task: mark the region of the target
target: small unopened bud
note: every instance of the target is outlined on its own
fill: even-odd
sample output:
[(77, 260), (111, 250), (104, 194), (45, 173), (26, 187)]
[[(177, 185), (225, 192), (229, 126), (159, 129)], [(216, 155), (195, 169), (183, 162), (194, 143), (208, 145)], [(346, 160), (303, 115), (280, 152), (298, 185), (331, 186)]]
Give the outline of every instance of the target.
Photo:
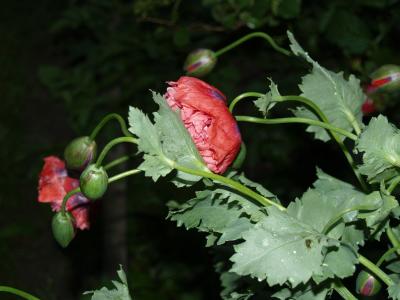
[(370, 115), (371, 114), (377, 111), (377, 109), (375, 105), (373, 100), (371, 98), (367, 98), (362, 105), (361, 109), (364, 116)]
[(201, 77), (209, 73), (214, 67), (217, 61), (217, 58), (214, 51), (207, 49), (197, 49), (189, 54), (185, 62), (184, 67), (186, 74), (192, 76)]
[(96, 155), (97, 148), (96, 141), (92, 140), (87, 136), (86, 136), (76, 138), (69, 143), (65, 150), (64, 155), (65, 160), (68, 168), (76, 170), (83, 170), (86, 166), (92, 162)]
[(377, 294), (380, 291), (381, 287), (381, 283), (372, 275), (364, 271), (361, 271), (358, 275), (356, 281), (356, 289), (357, 293), (363, 296), (373, 296)]
[(383, 91), (395, 91), (400, 89), (400, 66), (394, 65), (384, 65), (379, 68), (371, 74), (371, 85), (376, 88)]
[(57, 242), (63, 247), (67, 247), (74, 237), (75, 236), (75, 232), (73, 224), (73, 217), (68, 212), (62, 213), (64, 212), (58, 212), (53, 216), (52, 223), (52, 229), (53, 235)]
[(103, 167), (97, 167), (93, 164), (91, 164), (83, 171), (80, 177), (80, 188), (83, 195), (92, 200), (95, 200), (102, 197), (106, 191), (108, 187), (108, 177), (107, 173)]

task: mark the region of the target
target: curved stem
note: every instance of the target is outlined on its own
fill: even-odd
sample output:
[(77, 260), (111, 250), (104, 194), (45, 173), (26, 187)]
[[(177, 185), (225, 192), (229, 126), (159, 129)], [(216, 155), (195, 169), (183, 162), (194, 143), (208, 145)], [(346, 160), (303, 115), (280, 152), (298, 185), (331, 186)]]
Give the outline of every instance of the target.
[(121, 173), (109, 178), (108, 181), (108, 183), (111, 183), (126, 177), (137, 174), (138, 173), (142, 171), (138, 169), (133, 169)]
[(393, 280), (383, 271), (376, 265), (372, 262), (368, 260), (368, 259), (361, 255), (360, 254), (358, 258), (360, 263), (369, 270), (375, 275), (379, 278), (388, 286), (394, 284)]
[(272, 47), (272, 48), (281, 53), (285, 55), (290, 56), (291, 52), (277, 45), (271, 36), (263, 32), (254, 32), (249, 34), (248, 34), (232, 43), (222, 48), (215, 52), (215, 54), (217, 57), (227, 52), (245, 42), (248, 40), (256, 37), (265, 39)]
[[(352, 156), (347, 148), (338, 136), (334, 132), (330, 132), (331, 135), (335, 141), (336, 141), (343, 152), (348, 162), (352, 168), (354, 173), (358, 180), (361, 186), (364, 191), (368, 191), (368, 188), (360, 173), (358, 171), (355, 164), (354, 160)], [(319, 118), (324, 122), (330, 124), (330, 122), (326, 116), (316, 104), (309, 99), (301, 96), (291, 95), (283, 96), (276, 100), (279, 101), (294, 101), (302, 103), (312, 108)], [(356, 129), (356, 133), (359, 134), (357, 130)]]
[(131, 137), (121, 137), (112, 140), (104, 147), (97, 160), (95, 164), (97, 166), (95, 167), (100, 167), (102, 163), (102, 162), (109, 151), (116, 145), (122, 143), (133, 143), (137, 144), (137, 140), (135, 138)]
[(133, 135), (128, 131), (127, 126), (125, 121), (120, 115), (115, 113), (111, 113), (104, 117), (99, 124), (95, 127), (90, 136), (90, 139), (94, 140), (97, 135), (99, 132), (104, 126), (107, 123), (112, 119), (116, 119), (119, 123), (121, 128), (121, 130), (124, 135), (129, 137)]
[[(389, 224), (386, 230), (386, 233), (391, 243), (392, 243), (393, 247), (397, 248), (400, 247), (400, 242), (394, 233), (392, 229)], [(398, 251), (398, 254), (400, 254), (400, 251)]]
[(40, 299), (28, 293), (15, 288), (10, 287), (6, 286), (0, 286), (0, 292), (5, 292), (13, 294), (21, 297), (28, 300), (40, 300)]
[(365, 205), (360, 205), (358, 206), (352, 207), (344, 210), (329, 220), (328, 222), (324, 227), (322, 231), (322, 233), (326, 235), (332, 228), (333, 225), (335, 224), (346, 214), (353, 211), (368, 210), (374, 210), (379, 208), (379, 206), (377, 207), (373, 207)]
[(398, 176), (394, 178), (387, 190), (390, 193), (388, 194), (392, 194), (392, 193), (397, 186), (400, 182), (400, 176)]
[(232, 101), (229, 106), (229, 110), (232, 114), (232, 112), (236, 104), (243, 99), (251, 97), (260, 97), (264, 95), (264, 94), (256, 92), (246, 92), (239, 95), (235, 98)]
[(349, 138), (356, 141), (357, 137), (353, 134), (340, 128), (332, 126), (328, 123), (306, 118), (299, 118), (295, 117), (283, 118), (265, 119), (247, 116), (235, 116), (236, 120), (238, 121), (254, 123), (265, 124), (276, 124), (295, 123), (299, 123), (317, 126), (336, 132)]
[(279, 204), (255, 192), (249, 188), (243, 185), (236, 181), (220, 175), (210, 172), (192, 169), (179, 165), (173, 164), (172, 167), (179, 171), (190, 174), (205, 177), (216, 181), (226, 185), (252, 198), (264, 206), (268, 206), (272, 205), (276, 207), (281, 210), (286, 210), (286, 208)]
[(69, 198), (75, 194), (80, 192), (80, 188), (79, 187), (69, 191), (64, 197), (61, 205), (61, 211), (64, 215), (66, 212), (66, 204)]
[(357, 300), (357, 299), (343, 284), (340, 280), (335, 280), (334, 287), (334, 289), (343, 299), (348, 300)]
[(395, 247), (394, 247), (387, 250), (381, 257), (376, 264), (379, 268), (380, 266), (389, 256), (395, 252), (400, 249), (400, 245)]
[(131, 155), (127, 155), (123, 156), (112, 161), (105, 165), (104, 168), (106, 170), (110, 169), (117, 165), (118, 165), (127, 161), (131, 158)]

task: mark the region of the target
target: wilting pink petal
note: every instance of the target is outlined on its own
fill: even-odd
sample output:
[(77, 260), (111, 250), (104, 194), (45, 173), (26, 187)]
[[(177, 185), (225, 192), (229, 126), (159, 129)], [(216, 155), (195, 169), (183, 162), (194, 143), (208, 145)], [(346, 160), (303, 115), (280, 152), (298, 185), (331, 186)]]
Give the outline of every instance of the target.
[(216, 173), (223, 173), (233, 161), (240, 149), (241, 141), (241, 136), (236, 122), (226, 106), (226, 97), (216, 88), (196, 78), (184, 76), (175, 82), (168, 82), (167, 92), (164, 96), (172, 109), (180, 109), (181, 118), (185, 126), (188, 130), (196, 146), (207, 165), (209, 169)]
[[(68, 176), (64, 161), (54, 156), (50, 156), (45, 158), (44, 159), (45, 163), (39, 177), (39, 185), (38, 189), (39, 193), (38, 198), (39, 202), (49, 203), (54, 211), (60, 211), (62, 202), (65, 195), (70, 191), (78, 187), (79, 187), (79, 181)], [(66, 209), (74, 216), (75, 221), (74, 226), (80, 229), (85, 229), (89, 228), (89, 211), (88, 209), (90, 200), (84, 197), (81, 193), (77, 193), (69, 198), (66, 205)]]

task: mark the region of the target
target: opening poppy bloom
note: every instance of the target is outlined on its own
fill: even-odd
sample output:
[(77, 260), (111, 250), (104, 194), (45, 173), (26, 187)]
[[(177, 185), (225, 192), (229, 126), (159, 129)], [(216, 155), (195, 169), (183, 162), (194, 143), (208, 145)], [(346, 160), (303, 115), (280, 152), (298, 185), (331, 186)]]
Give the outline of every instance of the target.
[[(65, 162), (55, 156), (44, 157), (44, 165), (39, 178), (38, 193), (39, 191), (38, 202), (50, 203), (53, 211), (60, 211), (64, 196), (70, 191), (78, 187), (79, 187), (79, 180), (69, 177), (65, 166)], [(80, 193), (77, 193), (69, 198), (66, 204), (66, 210), (70, 212), (74, 218), (74, 227), (82, 230), (90, 228), (89, 217), (89, 212), (88, 208), (90, 200), (85, 197)]]
[(226, 104), (226, 97), (217, 89), (201, 80), (192, 77), (182, 76), (175, 82), (168, 82), (167, 94), (163, 95), (172, 109), (179, 109), (182, 120), (185, 126), (188, 130), (198, 150), (210, 170), (216, 173), (223, 173), (233, 161), (240, 150), (241, 142), (241, 136), (237, 124), (235, 120), (229, 111)]

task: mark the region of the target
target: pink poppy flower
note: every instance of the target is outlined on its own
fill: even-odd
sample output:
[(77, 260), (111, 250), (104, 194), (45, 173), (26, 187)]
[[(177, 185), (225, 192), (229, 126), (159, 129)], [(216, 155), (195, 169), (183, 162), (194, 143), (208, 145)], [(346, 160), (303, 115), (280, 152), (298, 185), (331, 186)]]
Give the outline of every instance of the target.
[(240, 150), (241, 142), (241, 136), (237, 124), (235, 120), (229, 111), (226, 104), (226, 97), (217, 89), (201, 80), (192, 77), (182, 76), (175, 82), (168, 82), (169, 86), (164, 96), (172, 109), (179, 109), (182, 120), (185, 126), (188, 130), (198, 150), (210, 170), (216, 173), (223, 173), (233, 161)]
[[(63, 199), (67, 192), (79, 187), (79, 180), (69, 177), (65, 166), (65, 162), (55, 156), (49, 156), (44, 158), (45, 163), (39, 177), (38, 196), (38, 201), (44, 203), (50, 203), (53, 210), (57, 212), (60, 211)], [(74, 218), (74, 227), (82, 230), (90, 228), (89, 217), (89, 212), (88, 208), (90, 201), (80, 193), (77, 193), (69, 198), (66, 205), (66, 209), (71, 213)]]

